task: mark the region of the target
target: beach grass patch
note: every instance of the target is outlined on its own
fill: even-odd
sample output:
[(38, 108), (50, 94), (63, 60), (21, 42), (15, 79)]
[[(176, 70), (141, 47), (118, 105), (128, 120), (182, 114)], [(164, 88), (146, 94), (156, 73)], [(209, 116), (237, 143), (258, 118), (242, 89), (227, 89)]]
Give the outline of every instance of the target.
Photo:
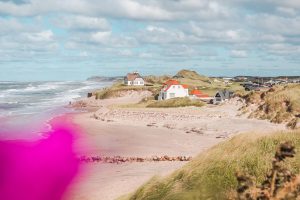
[[(271, 162), (277, 147), (281, 142), (291, 141), (298, 151), (300, 148), (300, 130), (294, 131), (279, 132), (272, 134), (264, 134), (252, 133), (236, 136), (229, 140), (219, 144), (195, 157), (192, 161), (166, 178), (157, 178), (152, 179), (147, 183), (142, 186), (127, 199), (134, 200), (157, 200), (162, 199), (166, 200), (183, 199), (187, 200), (198, 199), (228, 199), (237, 186), (235, 172), (241, 172), (246, 173), (256, 178), (257, 184), (265, 179), (266, 172), (272, 167)], [(300, 173), (300, 155), (296, 154), (295, 158), (289, 159), (285, 164), (295, 173)]]

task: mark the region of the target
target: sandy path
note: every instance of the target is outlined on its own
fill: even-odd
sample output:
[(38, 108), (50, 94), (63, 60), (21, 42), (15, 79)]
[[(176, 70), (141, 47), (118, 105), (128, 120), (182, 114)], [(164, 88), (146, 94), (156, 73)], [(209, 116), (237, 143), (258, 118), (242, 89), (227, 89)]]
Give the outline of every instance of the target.
[[(284, 129), (284, 126), (272, 124), (266, 121), (251, 119), (237, 116), (239, 104), (235, 102), (231, 102), (224, 105), (200, 108), (153, 109), (132, 109), (110, 108), (110, 105), (127, 103), (132, 101), (137, 102), (141, 97), (134, 95), (128, 97), (115, 99), (110, 99), (97, 102), (102, 107), (94, 113), (86, 113), (77, 115), (74, 119), (74, 122), (80, 125), (85, 131), (86, 135), (78, 139), (76, 145), (80, 153), (85, 155), (124, 156), (139, 156), (143, 157), (156, 155), (161, 156), (165, 155), (172, 156), (194, 156), (203, 151), (235, 134), (251, 131), (262, 132)], [(93, 163), (83, 165), (87, 168), (87, 173), (79, 177), (77, 183), (82, 182), (72, 186), (69, 191), (68, 199), (77, 200), (108, 200), (115, 199), (122, 195), (132, 192), (145, 182), (155, 175), (166, 175), (181, 167), (185, 162), (166, 162), (152, 163), (105, 164)], [(95, 114), (100, 119), (94, 119)]]

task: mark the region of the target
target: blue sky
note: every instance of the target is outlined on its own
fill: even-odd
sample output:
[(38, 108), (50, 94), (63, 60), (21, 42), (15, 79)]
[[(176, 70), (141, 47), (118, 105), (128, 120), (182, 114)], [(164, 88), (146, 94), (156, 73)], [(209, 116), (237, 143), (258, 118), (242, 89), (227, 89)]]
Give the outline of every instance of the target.
[(258, 75), (266, 76), (287, 75), (300, 75), (300, 0), (225, 0), (100, 0), (53, 0), (49, 1), (35, 0), (0, 0), (0, 80), (83, 80), (92, 75), (114, 76), (123, 75), (129, 71), (137, 70), (144, 74), (173, 74), (183, 68), (195, 70), (202, 74), (211, 76)]

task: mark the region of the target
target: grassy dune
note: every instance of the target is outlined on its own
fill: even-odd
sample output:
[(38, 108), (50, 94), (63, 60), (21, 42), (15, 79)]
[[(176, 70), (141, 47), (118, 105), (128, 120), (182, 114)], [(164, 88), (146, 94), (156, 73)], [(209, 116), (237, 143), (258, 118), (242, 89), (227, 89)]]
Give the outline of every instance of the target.
[(146, 107), (151, 108), (162, 108), (179, 107), (185, 107), (190, 106), (201, 107), (205, 105), (203, 102), (195, 100), (192, 100), (187, 97), (183, 98), (175, 98), (162, 101), (159, 101), (153, 102), (147, 105)]
[[(271, 161), (274, 155), (275, 150), (279, 144), (285, 141), (291, 141), (299, 152), (300, 146), (300, 130), (288, 132), (282, 132), (266, 135), (252, 133), (239, 135), (204, 152), (190, 162), (181, 169), (166, 178), (153, 177), (149, 182), (142, 186), (133, 194), (128, 197), (124, 197), (121, 199), (134, 200), (177, 200), (226, 199), (232, 198), (237, 184), (235, 173), (239, 171), (250, 175), (257, 178), (255, 179), (259, 184), (265, 177), (266, 172), (271, 168)], [(285, 163), (294, 173), (300, 173), (300, 154), (298, 153), (295, 158), (290, 159)]]
[(258, 105), (258, 108), (250, 114), (250, 117), (254, 117), (262, 119), (267, 119), (275, 123), (286, 123), (288, 127), (295, 128), (299, 122), (300, 114), (300, 84), (291, 84), (284, 86), (277, 86), (272, 88), (267, 91), (263, 92), (252, 92), (243, 96), (246, 101), (247, 105), (243, 108), (246, 109), (249, 105), (254, 104)]

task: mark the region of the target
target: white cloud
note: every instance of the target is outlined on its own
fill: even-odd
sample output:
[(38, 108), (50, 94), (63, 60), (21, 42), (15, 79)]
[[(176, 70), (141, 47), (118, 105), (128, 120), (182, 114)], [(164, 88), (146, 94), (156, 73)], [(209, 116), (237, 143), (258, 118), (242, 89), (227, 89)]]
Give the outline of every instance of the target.
[(248, 55), (246, 51), (242, 50), (232, 50), (230, 54), (231, 57), (238, 58), (246, 58)]
[(105, 31), (107, 32), (100, 32), (92, 33), (91, 38), (91, 40), (95, 42), (104, 44), (108, 43), (111, 37), (111, 32), (109, 31)]
[(149, 53), (142, 52), (144, 53), (140, 53), (139, 56), (141, 58), (152, 58), (153, 56), (153, 54)]
[(88, 57), (90, 55), (85, 51), (81, 51), (79, 54), (80, 57)]
[(137, 37), (141, 42), (152, 43), (162, 44), (167, 43), (178, 43), (186, 41), (185, 34), (179, 30), (175, 30), (169, 29), (163, 27), (159, 27), (150, 25), (148, 26), (147, 26), (145, 30), (143, 30), (137, 33)]
[(27, 33), (25, 34), (26, 36), (29, 40), (29, 41), (36, 42), (49, 42), (53, 41), (53, 37), (54, 35), (52, 31), (50, 30), (44, 30), (44, 31), (33, 33)]
[(276, 7), (277, 11), (285, 15), (288, 15), (293, 16), (297, 15), (297, 11), (293, 8), (283, 7), (277, 7), (277, 9)]
[[(0, 1), (0, 15), (0, 49), (4, 49), (6, 57), (20, 55), (19, 51), (35, 52), (37, 56), (38, 51), (47, 53), (52, 52), (67, 54), (69, 49), (76, 56), (80, 57), (102, 55), (108, 55), (107, 57), (121, 56), (139, 59), (148, 58), (156, 59), (173, 58), (191, 60), (200, 58), (204, 60), (217, 62), (220, 58), (229, 60), (233, 58), (247, 58), (249, 52), (259, 51), (259, 55), (269, 54), (286, 57), (290, 54), (299, 54), (300, 38), (300, 4), (298, 0), (269, 0), (265, 1), (253, 0), (230, 0), (226, 1), (216, 0), (108, 0), (53, 0), (49, 1), (35, 0), (29, 0), (22, 3), (16, 3), (16, 1)], [(230, 49), (229, 54), (223, 53), (223, 49)], [(24, 18), (21, 16), (34, 16)], [(66, 47), (60, 49), (59, 46)], [(222, 52), (218, 56), (217, 52)], [(206, 48), (210, 49), (206, 52)]]
[(5, 34), (16, 31), (16, 32), (20, 31), (24, 29), (24, 25), (17, 20), (13, 18), (10, 19), (0, 18), (0, 34)]
[(262, 46), (263, 49), (267, 52), (271, 54), (274, 54), (280, 56), (284, 55), (286, 56), (295, 55), (299, 55), (300, 53), (300, 46), (294, 45), (283, 43), (276, 43), (272, 44), (267, 44)]
[(259, 15), (249, 16), (247, 19), (249, 23), (252, 27), (256, 28), (261, 31), (268, 33), (278, 34), (293, 35), (299, 35), (300, 33), (300, 16), (289, 18), (275, 15), (265, 14), (261, 14)]
[(119, 51), (119, 55), (126, 57), (129, 57), (134, 55), (134, 54), (131, 50), (127, 49)]
[(101, 2), (94, 0), (66, 0), (62, 1), (58, 0), (47, 1), (37, 0), (32, 0), (27, 3), (21, 4), (16, 4), (12, 2), (0, 2), (0, 13), (16, 16), (32, 16), (45, 14), (55, 12), (62, 12), (72, 14), (79, 14), (91, 16), (99, 16), (134, 19), (141, 20), (171, 20), (192, 19), (196, 17), (200, 19), (220, 18), (228, 16), (230, 13), (227, 7), (223, 4), (216, 1), (212, 2), (207, 0), (198, 1), (194, 0), (178, 1), (168, 0), (164, 1), (156, 0), (143, 1), (139, 0), (102, 0)]
[(78, 30), (110, 30), (110, 25), (106, 19), (102, 18), (95, 17), (91, 17), (79, 15), (66, 15), (68, 16), (59, 17), (59, 18), (54, 20), (54, 23), (60, 27), (65, 29)]

